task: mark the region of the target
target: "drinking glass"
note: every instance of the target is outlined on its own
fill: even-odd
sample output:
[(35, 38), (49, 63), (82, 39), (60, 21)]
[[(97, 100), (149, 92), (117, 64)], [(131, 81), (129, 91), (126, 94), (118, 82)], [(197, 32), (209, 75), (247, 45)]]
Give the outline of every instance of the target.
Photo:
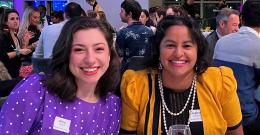
[(169, 135), (191, 135), (191, 133), (190, 129), (188, 125), (184, 125), (178, 124), (179, 125), (174, 125), (170, 126), (169, 131)]

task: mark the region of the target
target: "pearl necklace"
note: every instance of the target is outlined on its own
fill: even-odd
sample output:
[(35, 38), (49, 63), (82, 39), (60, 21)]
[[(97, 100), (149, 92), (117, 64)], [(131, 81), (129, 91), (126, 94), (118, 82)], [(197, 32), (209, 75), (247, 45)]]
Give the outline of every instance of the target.
[(167, 123), (166, 121), (165, 110), (171, 115), (173, 116), (177, 116), (182, 114), (185, 110), (186, 109), (188, 104), (190, 100), (190, 98), (192, 94), (193, 93), (191, 109), (189, 113), (189, 116), (187, 124), (189, 127), (190, 121), (190, 115), (194, 108), (194, 104), (196, 95), (196, 82), (197, 76), (196, 74), (193, 78), (191, 89), (187, 100), (184, 106), (181, 110), (180, 112), (176, 113), (171, 112), (167, 106), (165, 100), (164, 101), (163, 87), (161, 78), (161, 74), (159, 74), (158, 77), (158, 81), (160, 92), (160, 96), (161, 96), (163, 111), (162, 109), (163, 115), (163, 121), (165, 130), (167, 135), (168, 135), (168, 132), (166, 123)]

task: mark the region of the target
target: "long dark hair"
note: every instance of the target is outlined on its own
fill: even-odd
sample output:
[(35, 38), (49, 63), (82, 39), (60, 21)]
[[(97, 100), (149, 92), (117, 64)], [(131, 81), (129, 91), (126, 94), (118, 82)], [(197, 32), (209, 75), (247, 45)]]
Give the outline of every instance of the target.
[(80, 30), (87, 29), (91, 29), (93, 28), (98, 29), (104, 34), (105, 38), (108, 43), (110, 54), (110, 59), (109, 66), (107, 70), (98, 82), (95, 93), (102, 97), (103, 96), (107, 95), (108, 92), (112, 92), (118, 84), (120, 78), (119, 67), (119, 60), (117, 55), (113, 46), (113, 37), (112, 33), (109, 29), (109, 27), (107, 23), (99, 21), (93, 18), (85, 17), (77, 17), (79, 18), (74, 18), (70, 20), (65, 24), (57, 41), (53, 50), (53, 56), (51, 64), (52, 74), (43, 79), (43, 83), (51, 93), (52, 92), (57, 95), (62, 99), (67, 100), (71, 100), (75, 99), (77, 88), (74, 75), (71, 72), (69, 68), (69, 59), (72, 46), (73, 34)]
[(195, 27), (194, 21), (191, 20), (191, 18), (183, 16), (174, 16), (168, 15), (170, 16), (167, 16), (158, 23), (157, 28), (155, 35), (151, 37), (150, 41), (151, 45), (147, 50), (148, 50), (145, 57), (146, 61), (146, 66), (149, 68), (158, 68), (159, 63), (160, 49), (159, 51), (161, 41), (162, 41), (165, 36), (166, 32), (171, 26), (176, 26), (174, 25), (181, 26), (186, 26), (188, 29), (190, 33), (193, 42), (197, 44), (198, 48), (196, 65), (195, 65), (194, 69), (195, 71), (198, 75), (204, 72), (211, 64), (208, 47), (208, 44), (205, 38), (199, 29)]
[(19, 17), (19, 12), (18, 14), (17, 10), (13, 9), (3, 9), (3, 12), (0, 18), (1, 23), (0, 24), (0, 30), (2, 31), (6, 29), (9, 29), (7, 25), (5, 24), (8, 20), (8, 18), (9, 14), (14, 13), (16, 13)]

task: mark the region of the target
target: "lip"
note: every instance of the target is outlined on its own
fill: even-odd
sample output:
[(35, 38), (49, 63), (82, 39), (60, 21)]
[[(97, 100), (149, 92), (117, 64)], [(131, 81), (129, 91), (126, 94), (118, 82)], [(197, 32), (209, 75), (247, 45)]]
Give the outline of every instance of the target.
[(98, 72), (99, 67), (85, 67), (80, 69), (83, 71), (84, 75), (91, 76), (96, 75)]
[(170, 62), (173, 67), (184, 67), (187, 63), (187, 61), (185, 60), (171, 60)]

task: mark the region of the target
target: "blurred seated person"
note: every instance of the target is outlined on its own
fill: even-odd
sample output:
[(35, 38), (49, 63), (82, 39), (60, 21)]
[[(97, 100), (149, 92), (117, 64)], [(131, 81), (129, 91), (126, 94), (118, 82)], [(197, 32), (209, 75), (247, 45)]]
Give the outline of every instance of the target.
[(213, 59), (213, 57), (215, 46), (218, 40), (222, 37), (231, 33), (234, 33), (238, 31), (239, 29), (240, 19), (239, 17), (240, 13), (236, 10), (228, 8), (225, 8), (221, 9), (216, 17), (216, 30), (215, 30), (208, 35), (207, 36), (206, 38), (209, 46), (211, 58)]
[(121, 108), (121, 103), (119, 98), (112, 93), (120, 78), (119, 68), (119, 59), (113, 47), (113, 37), (106, 24), (94, 19), (83, 17), (70, 19), (64, 26), (53, 50), (52, 67), (52, 74), (48, 76), (37, 74), (30, 75), (18, 84), (4, 104), (0, 113), (0, 133), (11, 134), (53, 134), (51, 135), (66, 134), (118, 134)]

